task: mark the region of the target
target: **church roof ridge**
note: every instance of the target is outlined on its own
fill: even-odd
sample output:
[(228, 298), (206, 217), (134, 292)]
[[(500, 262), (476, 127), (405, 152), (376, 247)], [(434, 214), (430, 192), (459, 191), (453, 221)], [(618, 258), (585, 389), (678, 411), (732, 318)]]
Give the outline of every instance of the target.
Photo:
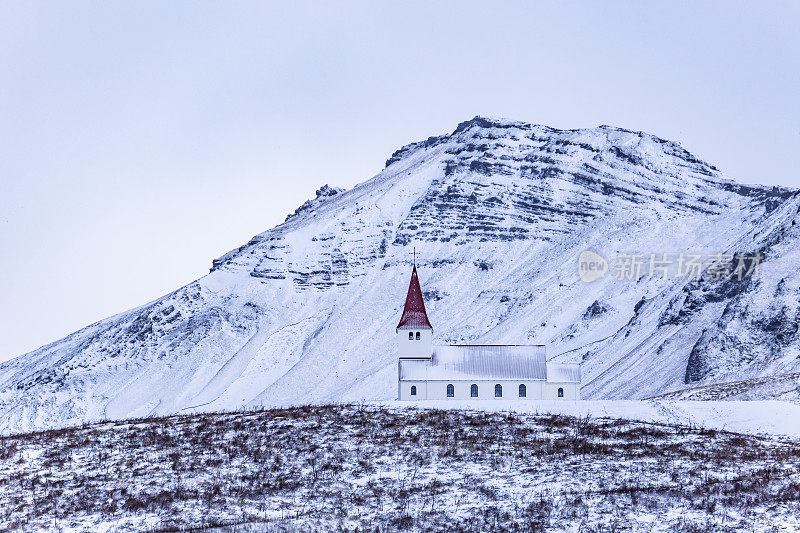
[(485, 346), (490, 347), (494, 346), (503, 347), (542, 347), (546, 345), (542, 344), (449, 344), (446, 346), (462, 346), (466, 347), (473, 346)]

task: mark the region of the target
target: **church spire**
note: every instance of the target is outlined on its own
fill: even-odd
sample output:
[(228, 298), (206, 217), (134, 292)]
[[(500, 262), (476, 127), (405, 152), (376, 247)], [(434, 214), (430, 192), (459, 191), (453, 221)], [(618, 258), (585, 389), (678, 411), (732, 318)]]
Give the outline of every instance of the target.
[(402, 315), (397, 327), (397, 329), (433, 329), (428, 319), (424, 304), (422, 293), (417, 273), (416, 266), (414, 266), (412, 271), (411, 278), (405, 303)]

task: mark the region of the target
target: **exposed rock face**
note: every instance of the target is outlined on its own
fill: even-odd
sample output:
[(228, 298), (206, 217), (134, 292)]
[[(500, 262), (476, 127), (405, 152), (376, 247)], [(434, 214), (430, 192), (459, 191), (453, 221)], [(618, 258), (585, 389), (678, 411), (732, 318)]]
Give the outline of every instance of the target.
[(312, 200), (308, 200), (292, 213), (286, 217), (285, 221), (287, 221), (302, 214), (313, 213), (315, 209), (325, 201), (338, 194), (344, 192), (344, 189), (336, 187), (332, 187), (326, 184), (316, 191), (316, 197)]
[[(386, 399), (396, 395), (394, 331), (404, 300), (412, 246), (422, 255), (416, 260), (437, 342), (544, 343), (557, 361), (583, 361), (584, 397), (641, 398), (686, 387), (800, 370), (798, 331), (800, 285), (797, 217), (800, 201), (797, 191), (737, 184), (675, 143), (651, 135), (604, 126), (585, 130), (561, 130), (525, 123), (477, 117), (458, 126), (454, 132), (400, 148), (377, 176), (347, 191), (326, 186), (279, 225), (214, 261), (210, 274), (150, 304), (98, 322), (55, 343), (0, 365), (0, 426), (6, 430), (55, 426), (87, 419), (335, 400)], [(622, 253), (763, 253), (759, 279), (717, 280), (705, 273), (700, 280), (645, 275), (632, 280), (615, 280), (613, 267), (606, 278), (587, 285), (578, 279), (575, 260), (583, 249), (594, 249), (611, 261)]]

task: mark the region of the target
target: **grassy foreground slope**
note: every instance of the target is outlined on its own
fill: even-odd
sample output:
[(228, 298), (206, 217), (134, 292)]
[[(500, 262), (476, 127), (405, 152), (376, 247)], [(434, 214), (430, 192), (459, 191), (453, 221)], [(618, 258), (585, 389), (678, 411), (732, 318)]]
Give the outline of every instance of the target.
[(740, 530), (771, 531), (800, 529), (800, 443), (779, 438), (757, 437), (704, 429), (607, 419), (572, 418), (564, 416), (425, 409), (403, 409), (350, 405), (196, 415), (102, 423), (76, 428), (0, 437), (0, 530), (156, 531), (214, 527), (240, 531), (327, 530), (494, 530), (669, 531)]

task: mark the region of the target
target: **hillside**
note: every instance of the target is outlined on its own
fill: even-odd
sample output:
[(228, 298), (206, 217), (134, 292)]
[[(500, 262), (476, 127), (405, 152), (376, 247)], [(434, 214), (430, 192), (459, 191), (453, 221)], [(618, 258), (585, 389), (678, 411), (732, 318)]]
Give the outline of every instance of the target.
[(777, 400), (791, 400), (796, 401), (800, 394), (800, 373), (791, 373), (787, 374), (773, 375), (744, 380), (711, 384), (702, 386), (690, 387), (676, 391), (654, 396), (655, 399), (674, 399), (708, 401), (724, 400), (728, 401), (739, 400), (753, 401), (762, 398), (773, 398)]
[[(318, 402), (392, 399), (396, 392), (394, 332), (408, 281), (410, 249), (417, 248), (420, 275), (436, 343), (545, 343), (553, 360), (583, 363), (584, 398), (641, 398), (701, 385), (799, 371), (800, 275), (797, 271), (800, 199), (796, 191), (738, 184), (676, 143), (652, 135), (605, 126), (581, 130), (564, 130), (518, 122), (477, 117), (447, 133), (396, 150), (380, 174), (348, 191), (327, 186), (280, 224), (214, 261), (210, 274), (153, 302), (91, 325), (63, 339), (0, 365), (0, 429), (5, 431), (55, 427), (87, 420)], [(632, 280), (603, 279), (587, 285), (579, 280), (576, 268), (578, 254), (592, 248), (611, 261), (620, 253), (762, 253), (761, 277), (733, 280), (643, 277)]]
[(369, 530), (527, 531), (566, 530), (729, 531), (770, 531), (800, 527), (800, 448), (793, 441), (682, 426), (650, 424), (621, 420), (426, 409), (388, 409), (365, 406), (322, 406), (241, 413), (211, 414), (103, 423), (76, 428), (0, 438), (0, 529), (7, 531), (38, 529), (84, 531), (169, 531), (239, 525), (222, 531)]

